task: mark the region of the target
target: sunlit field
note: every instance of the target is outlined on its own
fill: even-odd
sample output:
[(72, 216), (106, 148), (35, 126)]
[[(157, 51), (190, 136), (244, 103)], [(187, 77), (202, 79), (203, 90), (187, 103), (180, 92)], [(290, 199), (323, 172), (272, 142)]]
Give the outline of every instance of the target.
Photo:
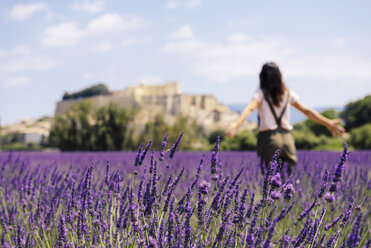
[(145, 144), (136, 152), (98, 153), (63, 153), (7, 152), (0, 153), (0, 235), (2, 247), (369, 247), (371, 240), (370, 232), (371, 222), (369, 205), (371, 181), (371, 153), (367, 151), (348, 151), (346, 147), (343, 152), (310, 152), (302, 151), (298, 153), (299, 160), (292, 176), (286, 175), (286, 167), (274, 156), (269, 167), (262, 176), (259, 160), (254, 152), (218, 152), (218, 143), (211, 152), (176, 152), (176, 145), (168, 145), (161, 151), (153, 151)]

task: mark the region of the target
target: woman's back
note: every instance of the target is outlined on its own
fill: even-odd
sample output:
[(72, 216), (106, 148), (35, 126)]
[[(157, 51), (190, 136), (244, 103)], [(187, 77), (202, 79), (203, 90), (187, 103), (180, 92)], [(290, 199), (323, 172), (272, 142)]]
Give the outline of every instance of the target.
[[(269, 104), (266, 100), (263, 91), (260, 87), (255, 93), (252, 97), (259, 103), (258, 107), (259, 123), (259, 131), (263, 131), (272, 130), (278, 128), (275, 118), (269, 106)], [(278, 106), (272, 104), (273, 109), (277, 117), (279, 117), (283, 111), (281, 123), (281, 127), (286, 130), (292, 130), (293, 127), (290, 123), (290, 105), (298, 101), (299, 99), (298, 95), (294, 92), (290, 90), (285, 90), (284, 94), (281, 101)], [(288, 106), (285, 108), (286, 102)], [(284, 108), (286, 110), (283, 112)]]

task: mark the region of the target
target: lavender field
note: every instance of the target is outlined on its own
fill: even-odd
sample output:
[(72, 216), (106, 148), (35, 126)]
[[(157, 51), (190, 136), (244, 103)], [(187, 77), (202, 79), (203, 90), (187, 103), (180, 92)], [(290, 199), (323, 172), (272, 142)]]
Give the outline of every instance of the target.
[(298, 155), (299, 160), (293, 175), (289, 176), (277, 157), (273, 157), (270, 166), (262, 176), (256, 152), (218, 152), (218, 143), (212, 152), (178, 152), (175, 145), (168, 144), (162, 151), (152, 151), (149, 145), (140, 147), (138, 152), (82, 153), (0, 152), (0, 235), (2, 247), (238, 247), (371, 247), (370, 226), (371, 151), (348, 151), (346, 146), (343, 152), (300, 151)]

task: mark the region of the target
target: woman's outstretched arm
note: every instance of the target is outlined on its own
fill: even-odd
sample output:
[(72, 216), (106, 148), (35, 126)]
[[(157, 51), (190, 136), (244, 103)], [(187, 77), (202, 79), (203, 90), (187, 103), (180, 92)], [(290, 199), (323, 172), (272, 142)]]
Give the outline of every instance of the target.
[(295, 101), (292, 105), (293, 106), (304, 114), (310, 119), (328, 128), (331, 132), (334, 138), (338, 135), (341, 137), (345, 134), (345, 129), (338, 124), (342, 122), (341, 119), (329, 119), (322, 115), (316, 111), (306, 106), (299, 101)]
[(227, 136), (234, 136), (236, 132), (236, 131), (244, 122), (252, 112), (256, 109), (258, 105), (258, 101), (256, 99), (252, 99), (240, 116), (237, 120), (237, 121), (233, 123), (227, 128), (226, 132), (225, 132)]

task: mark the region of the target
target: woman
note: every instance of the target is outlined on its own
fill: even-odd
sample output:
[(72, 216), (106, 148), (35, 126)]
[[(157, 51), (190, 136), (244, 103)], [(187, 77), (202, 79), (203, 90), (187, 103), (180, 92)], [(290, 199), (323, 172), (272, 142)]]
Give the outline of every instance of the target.
[(262, 164), (267, 165), (278, 148), (280, 151), (280, 157), (283, 161), (288, 163), (288, 173), (291, 174), (292, 167), (296, 164), (297, 159), (295, 146), (291, 131), (293, 127), (290, 124), (290, 111), (289, 104), (293, 106), (312, 120), (327, 127), (335, 138), (336, 135), (342, 136), (346, 130), (337, 124), (341, 122), (340, 118), (332, 120), (328, 119), (317, 112), (301, 103), (298, 96), (292, 91), (286, 88), (285, 83), (283, 82), (281, 73), (277, 65), (273, 61), (263, 65), (260, 75), (260, 87), (254, 94), (252, 99), (235, 123), (232, 123), (226, 131), (226, 136), (233, 136), (236, 131), (251, 113), (258, 107), (259, 132), (258, 137), (257, 151), (261, 161), (262, 171), (264, 171)]

